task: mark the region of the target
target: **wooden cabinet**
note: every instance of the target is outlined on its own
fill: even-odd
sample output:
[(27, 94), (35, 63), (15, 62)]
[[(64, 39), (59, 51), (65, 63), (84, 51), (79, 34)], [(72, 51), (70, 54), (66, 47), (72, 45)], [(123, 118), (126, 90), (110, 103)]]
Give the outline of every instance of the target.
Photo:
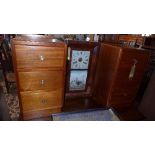
[(39, 41), (28, 38), (25, 39), (21, 38), (17, 38), (12, 40), (13, 57), (14, 63), (14, 67), (17, 79), (18, 93), (20, 101), (21, 117), (25, 120), (34, 119), (34, 118), (50, 116), (53, 112), (60, 112), (63, 105), (64, 99), (65, 76), (66, 76), (65, 72), (66, 68), (66, 47), (65, 43), (59, 42), (54, 43), (50, 41), (40, 40)]
[(146, 51), (141, 49), (122, 47), (105, 44), (101, 44), (101, 48), (100, 49), (98, 63), (96, 73), (95, 85), (94, 98), (96, 102), (108, 107), (125, 107), (132, 103), (136, 96), (141, 81), (149, 60), (149, 52)]

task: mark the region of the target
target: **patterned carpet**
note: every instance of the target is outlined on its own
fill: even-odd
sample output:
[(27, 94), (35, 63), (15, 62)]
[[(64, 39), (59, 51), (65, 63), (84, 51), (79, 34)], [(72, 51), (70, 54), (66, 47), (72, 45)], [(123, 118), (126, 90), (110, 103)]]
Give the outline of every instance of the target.
[(14, 121), (19, 120), (20, 109), (19, 106), (19, 102), (16, 89), (16, 85), (14, 84), (11, 85), (10, 89), (10, 93), (7, 93), (5, 85), (5, 82), (1, 81), (0, 84), (1, 87), (2, 85), (3, 93), (4, 97), (6, 104), (7, 104), (9, 113), (10, 119)]

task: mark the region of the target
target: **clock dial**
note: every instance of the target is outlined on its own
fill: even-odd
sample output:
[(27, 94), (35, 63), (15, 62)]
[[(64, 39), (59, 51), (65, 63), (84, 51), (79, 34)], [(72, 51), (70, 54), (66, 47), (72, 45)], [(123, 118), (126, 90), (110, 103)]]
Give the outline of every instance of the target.
[(88, 69), (90, 55), (90, 51), (82, 51), (72, 50), (72, 56), (71, 65), (71, 69)]
[(72, 90), (85, 90), (86, 81), (87, 77), (87, 71), (71, 71), (70, 78), (70, 85), (69, 89)]

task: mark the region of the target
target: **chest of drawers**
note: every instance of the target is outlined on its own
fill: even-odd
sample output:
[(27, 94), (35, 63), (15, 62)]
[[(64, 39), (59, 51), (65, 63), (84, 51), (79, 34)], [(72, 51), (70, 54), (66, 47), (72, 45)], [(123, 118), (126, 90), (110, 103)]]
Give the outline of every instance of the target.
[(41, 41), (14, 39), (12, 41), (14, 67), (16, 75), (17, 81), (19, 100), (20, 101), (21, 117), (24, 120), (28, 120), (40, 117), (45, 117), (50, 116), (54, 112), (60, 112), (63, 105), (64, 99), (64, 95), (66, 67), (66, 44), (59, 42), (55, 43), (42, 40)]

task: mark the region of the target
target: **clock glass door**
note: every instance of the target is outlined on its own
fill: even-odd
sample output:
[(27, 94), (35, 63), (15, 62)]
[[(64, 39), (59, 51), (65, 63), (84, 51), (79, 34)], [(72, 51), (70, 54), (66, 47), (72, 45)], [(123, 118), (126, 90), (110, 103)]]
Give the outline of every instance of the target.
[(89, 59), (90, 55), (90, 51), (81, 51), (73, 50), (72, 53), (71, 68), (72, 69), (88, 69)]
[(69, 86), (70, 91), (83, 90), (85, 90), (87, 75), (87, 71), (71, 71), (70, 78), (70, 88)]
[(73, 50), (71, 52), (71, 63), (70, 78), (69, 87), (69, 91), (84, 91), (86, 88), (87, 79), (88, 71), (90, 56), (90, 51)]

